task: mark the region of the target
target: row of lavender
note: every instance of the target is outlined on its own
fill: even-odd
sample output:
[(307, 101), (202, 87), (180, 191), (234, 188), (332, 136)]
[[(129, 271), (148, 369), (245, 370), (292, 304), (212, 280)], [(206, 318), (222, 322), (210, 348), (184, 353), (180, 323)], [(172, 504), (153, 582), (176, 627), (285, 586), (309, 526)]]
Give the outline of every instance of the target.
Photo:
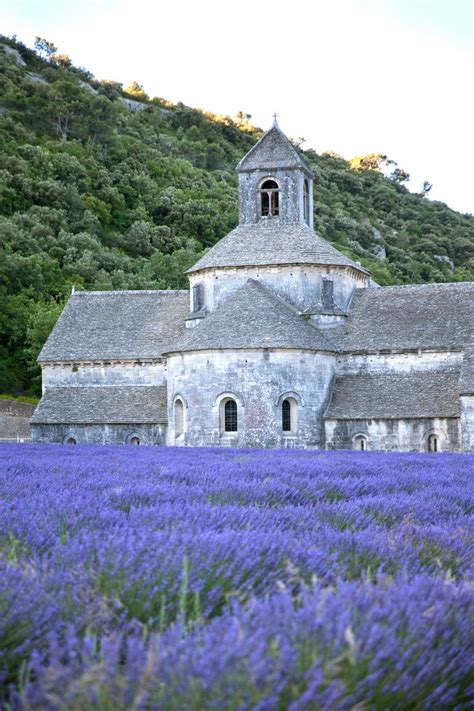
[(470, 662), (473, 641), (473, 516), (474, 460), (467, 455), (381, 455), (370, 453), (296, 452), (40, 446), (4, 446), (0, 451), (0, 672), (6, 698), (14, 709), (157, 708), (349, 709), (360, 703), (365, 708), (472, 708), (474, 682)]

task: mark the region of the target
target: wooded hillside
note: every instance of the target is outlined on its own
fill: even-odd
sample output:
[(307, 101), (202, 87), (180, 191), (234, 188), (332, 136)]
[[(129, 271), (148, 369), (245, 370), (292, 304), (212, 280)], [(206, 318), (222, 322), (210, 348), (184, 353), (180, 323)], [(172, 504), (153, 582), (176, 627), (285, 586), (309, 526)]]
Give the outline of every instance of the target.
[[(234, 166), (261, 134), (242, 112), (232, 120), (147, 96), (136, 82), (126, 93), (119, 83), (95, 80), (91, 72), (73, 67), (67, 55), (59, 55), (49, 43), (38, 43), (36, 53), (12, 39), (0, 38), (0, 393), (38, 393), (41, 379), (34, 361), (72, 287), (92, 289), (145, 289), (186, 288), (188, 279), (182, 273), (237, 223), (237, 184)], [(379, 169), (388, 162), (378, 154), (348, 162), (333, 154), (318, 155), (309, 149), (304, 155), (315, 171), (315, 229), (338, 248), (370, 269), (380, 284), (474, 280), (474, 218), (406, 190), (404, 170), (396, 168), (389, 179)]]

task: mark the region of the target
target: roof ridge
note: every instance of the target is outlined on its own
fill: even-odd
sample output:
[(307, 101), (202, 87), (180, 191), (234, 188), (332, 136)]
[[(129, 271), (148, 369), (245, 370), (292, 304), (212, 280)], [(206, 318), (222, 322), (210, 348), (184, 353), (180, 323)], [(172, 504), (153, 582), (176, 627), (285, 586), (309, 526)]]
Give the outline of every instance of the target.
[(93, 290), (91, 291), (87, 290), (75, 291), (72, 296), (86, 296), (92, 295), (96, 296), (99, 295), (103, 296), (130, 295), (160, 295), (173, 296), (185, 294), (189, 294), (187, 289), (177, 290), (170, 290), (164, 289), (162, 290)]
[[(376, 288), (371, 288), (370, 291), (373, 292), (381, 293), (388, 290), (426, 289), (435, 287), (444, 288), (474, 287), (474, 281), (465, 281), (463, 282), (434, 282), (418, 284), (402, 284), (398, 285), (396, 284), (392, 285), (380, 286)], [(358, 287), (355, 291), (362, 292), (369, 290), (363, 287)]]
[[(291, 153), (296, 161), (302, 165), (300, 166), (312, 175), (314, 175), (313, 171), (299, 153), (286, 134), (281, 129), (278, 124), (273, 123), (273, 125), (263, 133), (263, 134), (258, 140), (241, 159), (236, 166), (236, 171), (242, 170), (242, 166), (248, 159), (252, 157), (267, 137), (274, 133), (276, 133), (283, 141), (285, 147), (289, 147)], [(289, 167), (282, 164), (281, 168)]]

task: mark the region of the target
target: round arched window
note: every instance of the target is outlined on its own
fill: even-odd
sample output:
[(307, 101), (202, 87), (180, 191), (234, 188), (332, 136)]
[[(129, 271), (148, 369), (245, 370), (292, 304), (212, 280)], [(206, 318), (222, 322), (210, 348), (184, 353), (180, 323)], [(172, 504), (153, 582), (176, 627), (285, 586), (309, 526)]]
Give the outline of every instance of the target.
[(69, 437), (66, 442), (66, 444), (71, 445), (75, 445), (77, 444), (77, 440), (73, 437)]
[(133, 436), (130, 441), (130, 444), (134, 445), (138, 445), (140, 444), (140, 440), (138, 436)]
[(237, 403), (232, 399), (228, 399), (224, 405), (224, 432), (235, 432), (238, 430)]
[(368, 441), (366, 436), (364, 435), (358, 435), (353, 439), (354, 444), (354, 448), (361, 451), (365, 451), (367, 448), (367, 443)]
[(279, 185), (274, 179), (266, 179), (261, 185), (259, 190), (260, 194), (261, 216), (277, 216), (279, 213)]
[(436, 434), (433, 433), (429, 435), (428, 440), (428, 451), (433, 453), (438, 452), (439, 446), (438, 438)]

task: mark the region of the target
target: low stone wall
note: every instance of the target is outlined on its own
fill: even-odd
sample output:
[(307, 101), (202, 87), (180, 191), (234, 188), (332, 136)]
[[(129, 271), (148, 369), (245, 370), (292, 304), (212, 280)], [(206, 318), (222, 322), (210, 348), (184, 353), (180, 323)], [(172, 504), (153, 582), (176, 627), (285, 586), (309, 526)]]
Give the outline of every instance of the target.
[(0, 398), (0, 441), (5, 440), (29, 440), (31, 436), (29, 420), (35, 408), (33, 404), (19, 402), (15, 400), (11, 400)]
[(132, 444), (132, 439), (137, 437), (141, 445), (160, 445), (165, 443), (166, 435), (166, 426), (155, 424), (132, 424), (96, 425), (62, 424), (52, 425), (42, 424), (33, 424), (31, 428), (33, 441), (45, 443), (68, 443), (68, 440), (74, 440), (76, 444)]
[(35, 408), (35, 405), (29, 403), (25, 403), (14, 400), (0, 398), (0, 413), (5, 414), (11, 415), (19, 417), (31, 417)]
[(460, 418), (414, 418), (412, 419), (402, 419), (344, 420), (326, 419), (325, 423), (326, 441), (326, 449), (352, 449), (359, 448), (357, 438), (362, 437), (366, 439), (366, 449), (380, 451), (428, 451), (428, 438), (430, 434), (435, 434), (438, 439), (438, 451), (460, 451), (462, 447), (460, 432)]

